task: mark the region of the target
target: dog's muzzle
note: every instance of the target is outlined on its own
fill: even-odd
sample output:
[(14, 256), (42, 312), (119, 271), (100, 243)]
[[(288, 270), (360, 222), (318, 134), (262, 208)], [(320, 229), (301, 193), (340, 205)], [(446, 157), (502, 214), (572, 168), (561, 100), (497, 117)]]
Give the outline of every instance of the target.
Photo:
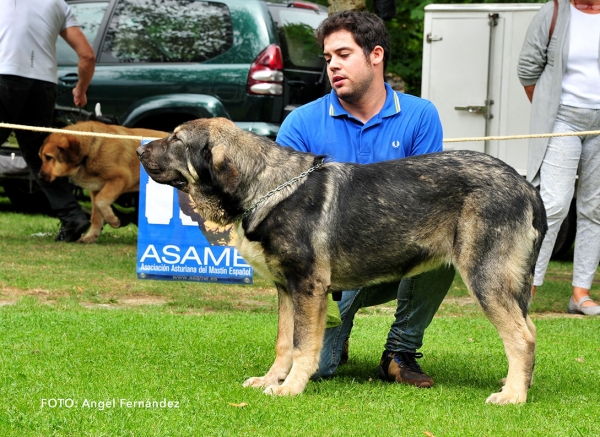
[(53, 182), (55, 178), (53, 178), (51, 174), (43, 171), (41, 168), (40, 171), (39, 170), (38, 175), (39, 179), (49, 183)]

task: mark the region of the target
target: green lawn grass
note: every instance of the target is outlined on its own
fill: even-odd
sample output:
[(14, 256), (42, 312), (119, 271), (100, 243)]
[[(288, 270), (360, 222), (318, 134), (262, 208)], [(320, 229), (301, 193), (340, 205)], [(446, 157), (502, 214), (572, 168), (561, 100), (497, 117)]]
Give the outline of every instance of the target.
[(269, 283), (257, 277), (254, 285), (244, 286), (137, 280), (135, 274), (136, 228), (105, 229), (97, 245), (60, 244), (53, 241), (58, 229), (57, 220), (41, 216), (26, 216), (2, 209), (0, 202), (0, 404), (0, 436), (387, 436), (598, 436), (600, 397), (600, 319), (564, 315), (570, 292), (570, 262), (551, 264), (546, 284), (539, 289), (531, 309), (538, 332), (538, 349), (534, 383), (525, 405), (500, 407), (483, 403), (488, 395), (499, 388), (498, 380), (506, 375), (507, 365), (502, 344), (494, 328), (468, 299), (462, 281), (457, 277), (448, 298), (427, 331), (421, 364), (437, 383), (427, 391), (381, 382), (377, 376), (377, 365), (393, 313), (393, 304), (360, 311), (352, 334), (349, 361), (335, 378), (309, 383), (304, 394), (291, 398), (273, 398), (241, 385), (246, 378), (264, 374), (273, 361), (277, 322), (275, 292)]
[(600, 337), (596, 320), (568, 318), (537, 319), (539, 338), (535, 382), (526, 405), (501, 407), (483, 404), (486, 397), (496, 389), (507, 368), (502, 345), (493, 327), (482, 317), (436, 317), (427, 333), (422, 364), (437, 382), (435, 388), (424, 390), (380, 382), (377, 377), (377, 360), (390, 320), (386, 315), (359, 315), (352, 337), (350, 362), (341, 368), (337, 378), (309, 383), (304, 394), (293, 398), (271, 398), (254, 389), (242, 389), (244, 379), (263, 373), (271, 364), (276, 326), (275, 314), (219, 312), (196, 315), (173, 314), (159, 309), (114, 310), (53, 307), (27, 297), (16, 305), (1, 310), (1, 341), (0, 434), (20, 436), (56, 435), (133, 436), (225, 435), (248, 436), (347, 435), (356, 436), (387, 435), (418, 436), (427, 431), (436, 436), (597, 435), (597, 413), (600, 402)]

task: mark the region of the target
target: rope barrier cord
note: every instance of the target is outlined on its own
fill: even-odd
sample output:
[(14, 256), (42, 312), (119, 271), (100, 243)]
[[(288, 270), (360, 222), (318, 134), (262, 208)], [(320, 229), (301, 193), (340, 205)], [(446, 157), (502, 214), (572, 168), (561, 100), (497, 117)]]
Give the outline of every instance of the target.
[(125, 139), (135, 139), (140, 141), (143, 139), (152, 140), (161, 139), (157, 137), (147, 137), (131, 135), (122, 135), (118, 134), (102, 133), (79, 131), (75, 131), (66, 129), (48, 128), (5, 123), (0, 123), (0, 128), (24, 130), (28, 130), (36, 132), (61, 133), (65, 133), (84, 136), (92, 136), (108, 138)]
[(593, 131), (585, 131), (575, 132), (557, 133), (535, 134), (520, 135), (502, 136), (474, 137), (468, 138), (464, 138), (444, 139), (443, 142), (451, 143), (458, 142), (490, 141), (497, 140), (512, 140), (519, 139), (542, 138), (558, 137), (575, 136), (585, 136), (600, 135), (600, 130)]
[[(462, 138), (444, 139), (443, 142), (448, 143), (468, 142), (523, 139), (538, 138), (563, 137), (568, 136), (585, 136), (600, 135), (600, 129), (593, 131), (587, 131), (563, 133), (530, 134), (524, 135), (495, 136), (479, 137), (470, 137)], [(128, 135), (75, 131), (64, 129), (50, 128), (29, 126), (5, 123), (0, 123), (0, 128), (24, 130), (29, 130), (38, 132), (61, 133), (67, 133), (75, 135), (104, 137), (106, 138), (129, 139), (135, 139), (141, 141), (142, 139), (151, 140), (155, 140), (160, 138)]]

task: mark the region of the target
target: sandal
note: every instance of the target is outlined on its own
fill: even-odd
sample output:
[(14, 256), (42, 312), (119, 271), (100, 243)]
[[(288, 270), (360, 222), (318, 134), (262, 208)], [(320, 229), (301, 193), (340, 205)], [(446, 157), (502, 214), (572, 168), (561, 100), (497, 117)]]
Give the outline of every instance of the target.
[(568, 313), (572, 314), (595, 315), (600, 315), (600, 305), (590, 306), (582, 306), (583, 303), (587, 301), (593, 301), (589, 296), (585, 296), (580, 299), (578, 303), (574, 302), (572, 296), (569, 302)]

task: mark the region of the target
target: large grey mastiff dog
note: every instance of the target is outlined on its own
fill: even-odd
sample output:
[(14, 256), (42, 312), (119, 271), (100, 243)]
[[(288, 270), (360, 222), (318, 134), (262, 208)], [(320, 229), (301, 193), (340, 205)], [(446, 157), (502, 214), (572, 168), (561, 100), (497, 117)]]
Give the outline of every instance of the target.
[(489, 155), (468, 151), (443, 152), (365, 165), (324, 162), (324, 157), (283, 148), (270, 140), (242, 130), (226, 119), (214, 118), (191, 121), (181, 125), (168, 137), (140, 147), (137, 152), (149, 176), (157, 182), (170, 185), (189, 194), (197, 210), (204, 218), (223, 225), (234, 223), (238, 234), (236, 246), (243, 257), (261, 274), (273, 280), (278, 291), (279, 317), (275, 362), (265, 375), (248, 379), (243, 385), (265, 389), (266, 394), (294, 395), (302, 392), (317, 367), (324, 334), (328, 293), (410, 277), (446, 264), (455, 266), (471, 293), (502, 338), (508, 360), (508, 374), (500, 391), (489, 396), (486, 401), (499, 404), (525, 402), (534, 367), (536, 340), (536, 330), (528, 314), (534, 265), (547, 227), (544, 207), (537, 190), (509, 166)]

